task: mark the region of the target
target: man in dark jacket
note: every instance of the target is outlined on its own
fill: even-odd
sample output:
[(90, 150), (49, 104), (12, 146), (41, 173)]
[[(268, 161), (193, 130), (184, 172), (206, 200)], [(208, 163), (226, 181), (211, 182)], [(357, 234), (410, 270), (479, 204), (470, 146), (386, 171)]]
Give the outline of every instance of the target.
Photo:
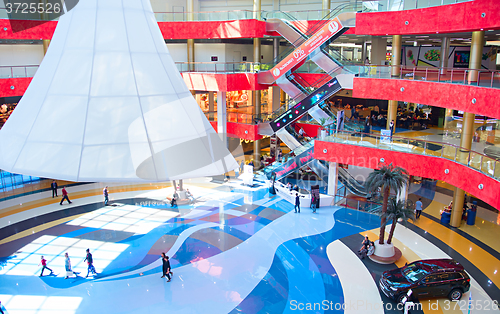
[(54, 179), (51, 184), (52, 196), (52, 198), (59, 196), (57, 194), (57, 190), (58, 186), (56, 181)]

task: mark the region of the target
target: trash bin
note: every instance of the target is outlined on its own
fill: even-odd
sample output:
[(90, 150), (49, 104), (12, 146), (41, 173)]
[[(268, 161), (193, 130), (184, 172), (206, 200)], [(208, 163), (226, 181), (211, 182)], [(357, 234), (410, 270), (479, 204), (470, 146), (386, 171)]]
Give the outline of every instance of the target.
[(451, 220), (451, 213), (443, 212), (441, 215), (441, 223), (444, 224), (449, 224)]
[(475, 224), (476, 214), (477, 212), (471, 209), (470, 208), (467, 212), (467, 225), (473, 225)]

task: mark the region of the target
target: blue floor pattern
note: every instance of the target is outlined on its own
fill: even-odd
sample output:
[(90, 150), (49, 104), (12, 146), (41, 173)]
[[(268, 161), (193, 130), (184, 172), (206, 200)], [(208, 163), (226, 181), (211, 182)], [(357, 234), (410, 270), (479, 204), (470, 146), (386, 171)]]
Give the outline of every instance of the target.
[[(155, 313), (167, 310), (177, 313), (289, 313), (291, 301), (320, 302), (325, 299), (337, 302), (343, 302), (342, 286), (326, 254), (326, 246), (335, 240), (377, 227), (379, 219), (368, 214), (337, 207), (320, 208), (317, 215), (304, 208), (301, 214), (294, 214), (292, 205), (280, 198), (269, 194), (263, 185), (252, 189), (222, 186), (208, 191), (193, 205), (184, 205), (174, 210), (165, 204), (103, 208), (97, 217), (97, 211), (86, 214), (95, 225), (95, 219), (109, 220), (121, 215), (112, 225), (119, 230), (105, 230), (106, 225), (102, 228), (82, 225), (68, 232), (64, 224), (51, 228), (50, 232), (38, 237), (28, 244), (18, 240), (10, 242), (10, 247), (19, 243), (15, 253), (2, 257), (3, 263), (0, 270), (0, 300), (9, 313), (47, 313), (50, 309), (68, 313)], [(132, 222), (131, 216), (173, 214), (145, 233), (129, 232), (124, 224)], [(95, 277), (84, 278), (86, 270), (82, 255), (87, 246), (92, 248), (99, 274)], [(175, 276), (169, 284), (161, 279), (161, 262), (158, 255), (168, 251)], [(62, 258), (66, 250), (71, 255), (74, 270), (80, 272), (80, 276), (66, 280)], [(44, 254), (57, 275), (38, 277), (40, 268), (36, 265)]]

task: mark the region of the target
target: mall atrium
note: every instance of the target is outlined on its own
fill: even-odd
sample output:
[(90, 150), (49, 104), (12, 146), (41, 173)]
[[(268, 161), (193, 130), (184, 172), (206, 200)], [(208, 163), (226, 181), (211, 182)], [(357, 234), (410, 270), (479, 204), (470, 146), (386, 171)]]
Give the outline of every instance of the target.
[(500, 0), (75, 0), (5, 0), (0, 3), (0, 313), (18, 314), (139, 313), (404, 313), (498, 313), (500, 294), (500, 53)]

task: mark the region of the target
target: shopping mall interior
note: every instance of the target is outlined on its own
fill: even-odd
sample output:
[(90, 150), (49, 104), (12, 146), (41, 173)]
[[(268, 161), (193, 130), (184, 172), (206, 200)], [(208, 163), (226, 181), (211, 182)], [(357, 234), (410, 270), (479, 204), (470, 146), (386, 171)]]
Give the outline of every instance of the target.
[(292, 313), (418, 313), (498, 313), (500, 294), (500, 75), (500, 0), (128, 0), (20, 1), (5, 0), (0, 3), (0, 313)]

